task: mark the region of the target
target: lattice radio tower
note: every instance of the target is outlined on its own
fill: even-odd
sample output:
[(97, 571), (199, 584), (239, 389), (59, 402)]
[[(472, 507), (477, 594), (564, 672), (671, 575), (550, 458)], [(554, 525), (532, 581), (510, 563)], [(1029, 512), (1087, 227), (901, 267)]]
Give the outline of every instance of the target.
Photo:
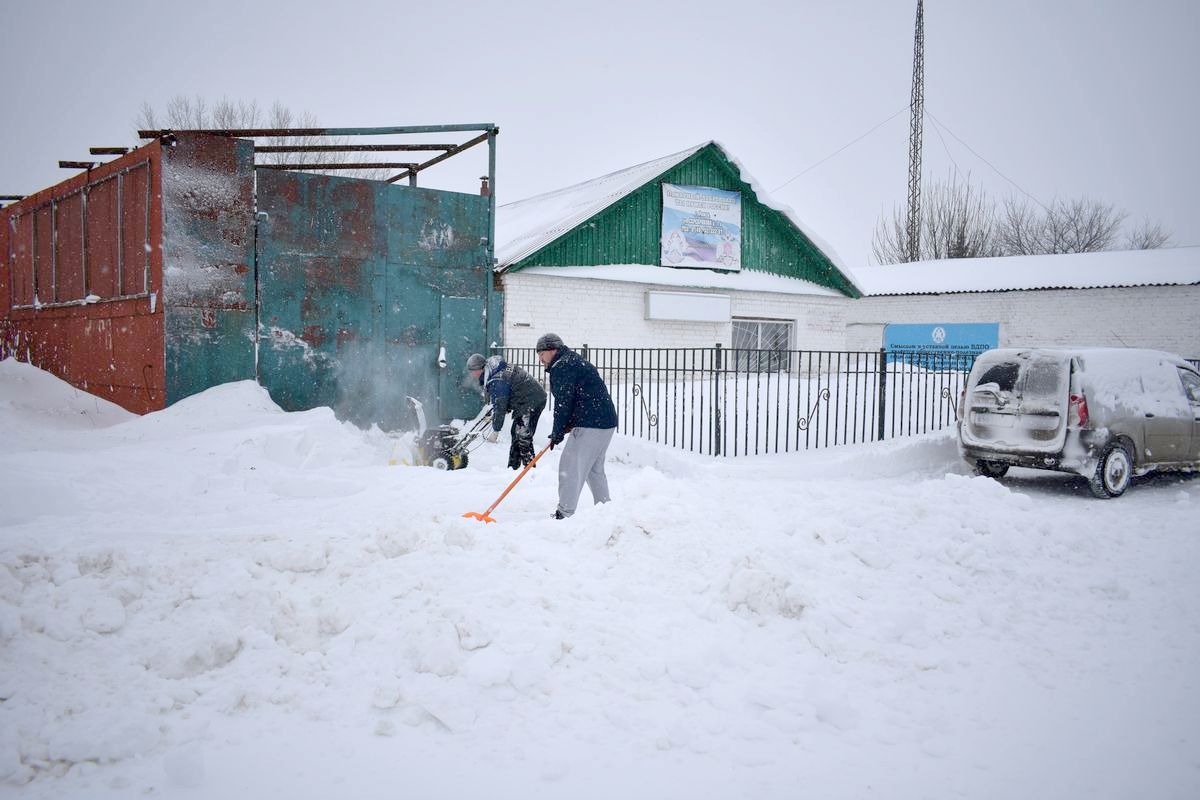
[(918, 261), (920, 256), (921, 219), (920, 215), (921, 193), (921, 171), (924, 88), (923, 84), (924, 64), (923, 1), (918, 0), (916, 13), (911, 101), (907, 227), (908, 247), (908, 261)]

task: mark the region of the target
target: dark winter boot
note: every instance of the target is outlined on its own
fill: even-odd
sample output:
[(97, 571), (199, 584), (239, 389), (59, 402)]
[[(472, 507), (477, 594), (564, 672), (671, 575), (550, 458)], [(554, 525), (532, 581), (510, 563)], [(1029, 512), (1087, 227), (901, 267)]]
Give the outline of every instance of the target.
[(531, 419), (529, 413), (515, 419), (512, 429), (512, 448), (522, 465), (528, 464), (533, 458), (535, 453), (533, 443), (533, 429), (531, 425)]

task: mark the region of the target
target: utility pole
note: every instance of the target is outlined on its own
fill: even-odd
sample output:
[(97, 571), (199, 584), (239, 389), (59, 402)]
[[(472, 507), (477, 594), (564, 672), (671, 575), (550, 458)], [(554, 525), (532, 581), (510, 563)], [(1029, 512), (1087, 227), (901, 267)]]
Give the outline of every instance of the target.
[(908, 252), (907, 260), (911, 262), (919, 260), (921, 227), (920, 207), (921, 201), (921, 172), (924, 88), (923, 84), (924, 62), (923, 0), (918, 0), (917, 5), (914, 40), (913, 74), (910, 105), (911, 109), (909, 161), (908, 209), (907, 222)]

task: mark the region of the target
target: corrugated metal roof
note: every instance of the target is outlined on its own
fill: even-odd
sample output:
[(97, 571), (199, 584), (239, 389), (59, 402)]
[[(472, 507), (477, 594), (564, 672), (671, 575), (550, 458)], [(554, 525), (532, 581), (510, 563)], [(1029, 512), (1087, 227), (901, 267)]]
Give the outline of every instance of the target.
[(694, 154), (710, 143), (706, 142), (677, 153), (614, 172), (579, 184), (497, 207), (496, 212), (496, 258), (501, 269), (533, 253)]
[(928, 261), (857, 268), (853, 272), (854, 278), (865, 296), (984, 292), (1031, 290), (1105, 288), (1163, 285), (1200, 285), (1200, 246), (1144, 250)]

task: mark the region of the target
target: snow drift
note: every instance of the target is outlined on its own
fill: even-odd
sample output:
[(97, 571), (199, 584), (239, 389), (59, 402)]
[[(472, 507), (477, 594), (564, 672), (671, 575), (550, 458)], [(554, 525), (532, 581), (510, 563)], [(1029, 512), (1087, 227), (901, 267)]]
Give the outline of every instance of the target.
[(1200, 793), (1200, 597), (1193, 578), (1200, 563), (1200, 481), (1166, 477), (1151, 479), (1117, 502), (1094, 501), (1076, 477), (1022, 473), (1003, 483), (968, 475), (948, 434), (783, 456), (718, 461), (617, 437), (608, 464), (615, 501), (555, 522), (555, 452), (497, 509), (492, 526), (461, 518), (488, 505), (509, 480), (503, 443), (473, 452), (470, 469), (455, 472), (387, 465), (399, 439), (339, 423), (327, 409), (285, 414), (252, 382), (221, 386), (146, 417), (134, 417), (25, 365), (7, 361), (0, 371), (0, 787), (25, 797), (615, 797), (1193, 797)]

